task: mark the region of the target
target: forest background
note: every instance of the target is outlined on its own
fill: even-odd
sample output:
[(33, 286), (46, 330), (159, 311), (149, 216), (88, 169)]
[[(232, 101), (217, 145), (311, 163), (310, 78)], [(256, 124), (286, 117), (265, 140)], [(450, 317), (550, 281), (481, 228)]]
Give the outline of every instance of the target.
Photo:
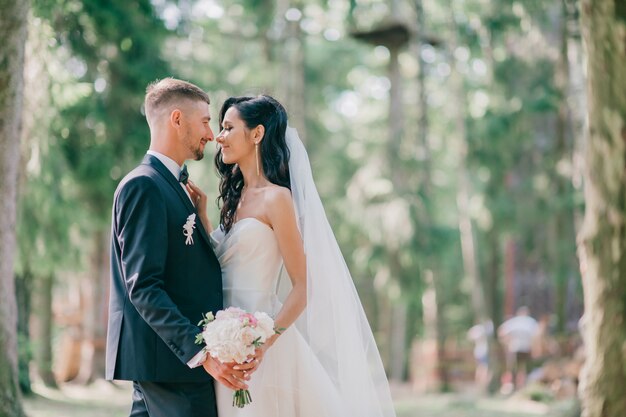
[[(50, 387), (69, 382), (87, 384), (102, 378), (107, 314), (111, 202), (117, 182), (141, 160), (150, 138), (142, 107), (146, 84), (169, 75), (194, 82), (209, 92), (213, 116), (229, 95), (269, 93), (284, 103), (310, 154), (318, 189), (366, 310), (391, 382), (408, 384), (413, 392), (456, 391), (473, 381), (474, 364), (467, 329), (490, 319), (496, 327), (523, 305), (541, 322), (548, 342), (537, 354), (537, 368), (547, 364), (575, 370), (552, 376), (549, 395), (560, 395), (553, 381), (578, 383), (583, 295), (581, 264), (595, 272), (604, 247), (614, 249), (606, 270), (591, 278), (610, 281), (605, 291), (623, 299), (624, 284), (614, 275), (623, 269), (623, 148), (610, 132), (624, 132), (624, 87), (611, 77), (624, 53), (618, 34), (623, 32), (626, 10), (620, 1), (528, 0), (246, 0), (242, 1), (214, 0), (33, 0), (3, 2), (0, 29), (7, 37), (1, 52), (9, 64), (1, 67), (3, 130), (6, 148), (20, 154), (2, 167), (12, 174), (0, 189), (5, 204), (16, 215), (4, 221), (2, 282), (0, 319), (18, 329), (0, 331), (9, 371), (19, 355), (19, 386), (28, 394), (34, 379)], [(210, 146), (204, 161), (189, 163), (191, 177), (214, 198), (217, 184)], [(500, 388), (504, 354), (492, 337), (491, 382), (484, 390), (495, 393)], [(584, 209), (612, 231), (613, 244), (594, 244)], [(620, 329), (614, 343), (624, 340), (622, 304), (611, 305), (609, 297), (603, 301)], [(602, 170), (607, 187), (592, 195), (583, 192), (595, 169)], [(590, 277), (587, 308), (603, 304)], [(20, 394), (14, 391), (11, 410), (2, 415), (20, 415)], [(584, 32), (593, 22), (605, 22), (605, 31)], [(597, 341), (608, 316), (604, 320), (591, 323)], [(604, 158), (592, 158), (594, 137)], [(6, 371), (0, 381), (11, 387), (12, 372)], [(593, 130), (595, 109), (603, 129)], [(615, 195), (615, 211), (607, 201)], [(209, 213), (215, 223), (218, 209)]]

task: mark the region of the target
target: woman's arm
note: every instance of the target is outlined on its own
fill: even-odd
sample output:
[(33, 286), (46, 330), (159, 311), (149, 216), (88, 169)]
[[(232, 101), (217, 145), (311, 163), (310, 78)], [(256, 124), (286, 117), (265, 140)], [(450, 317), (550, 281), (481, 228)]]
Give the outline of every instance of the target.
[[(282, 328), (286, 329), (294, 323), (306, 307), (307, 293), (307, 282), (306, 259), (302, 239), (296, 223), (296, 216), (290, 191), (286, 188), (277, 187), (266, 194), (265, 201), (268, 212), (267, 216), (274, 231), (285, 266), (292, 283), (292, 288), (275, 319), (275, 327), (278, 329)], [(263, 351), (268, 350), (280, 335), (276, 334), (267, 341), (262, 347)]]

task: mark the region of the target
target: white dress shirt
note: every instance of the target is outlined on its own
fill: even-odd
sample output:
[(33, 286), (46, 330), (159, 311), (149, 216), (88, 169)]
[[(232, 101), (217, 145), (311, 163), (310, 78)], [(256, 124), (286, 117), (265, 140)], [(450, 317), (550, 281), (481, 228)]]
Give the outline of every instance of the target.
[[(178, 182), (180, 175), (181, 170), (182, 172), (182, 167), (180, 166), (173, 160), (167, 156), (153, 150), (148, 150), (147, 154), (151, 155), (159, 159), (172, 174)], [(184, 184), (180, 183), (181, 186), (191, 201), (191, 198), (187, 189)]]

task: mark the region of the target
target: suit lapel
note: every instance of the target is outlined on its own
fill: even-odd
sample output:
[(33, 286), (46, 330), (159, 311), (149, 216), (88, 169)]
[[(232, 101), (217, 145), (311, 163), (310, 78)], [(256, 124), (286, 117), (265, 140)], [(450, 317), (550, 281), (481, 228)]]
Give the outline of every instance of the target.
[[(197, 211), (193, 205), (189, 197), (185, 192), (178, 181), (174, 177), (172, 174), (159, 159), (151, 155), (147, 154), (143, 159), (142, 164), (148, 165), (154, 168), (168, 183), (174, 190), (182, 200), (189, 213), (195, 213), (197, 216)], [(202, 222), (197, 219), (196, 224), (196, 228), (211, 248), (210, 239), (202, 224)]]

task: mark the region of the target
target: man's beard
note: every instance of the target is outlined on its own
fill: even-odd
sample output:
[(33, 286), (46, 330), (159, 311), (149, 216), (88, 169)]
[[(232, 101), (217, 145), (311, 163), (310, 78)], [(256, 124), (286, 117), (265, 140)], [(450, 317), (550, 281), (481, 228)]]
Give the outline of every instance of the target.
[(190, 150), (192, 151), (194, 156), (194, 160), (199, 161), (203, 159), (204, 155), (204, 151), (202, 150), (201, 149), (199, 145), (197, 148)]
[(203, 159), (204, 155), (204, 150), (201, 149), (201, 145), (199, 143), (195, 148), (192, 140), (192, 136), (191, 132), (187, 131), (186, 134), (186, 140), (188, 148), (191, 152), (193, 155), (193, 159), (197, 161), (199, 161)]

